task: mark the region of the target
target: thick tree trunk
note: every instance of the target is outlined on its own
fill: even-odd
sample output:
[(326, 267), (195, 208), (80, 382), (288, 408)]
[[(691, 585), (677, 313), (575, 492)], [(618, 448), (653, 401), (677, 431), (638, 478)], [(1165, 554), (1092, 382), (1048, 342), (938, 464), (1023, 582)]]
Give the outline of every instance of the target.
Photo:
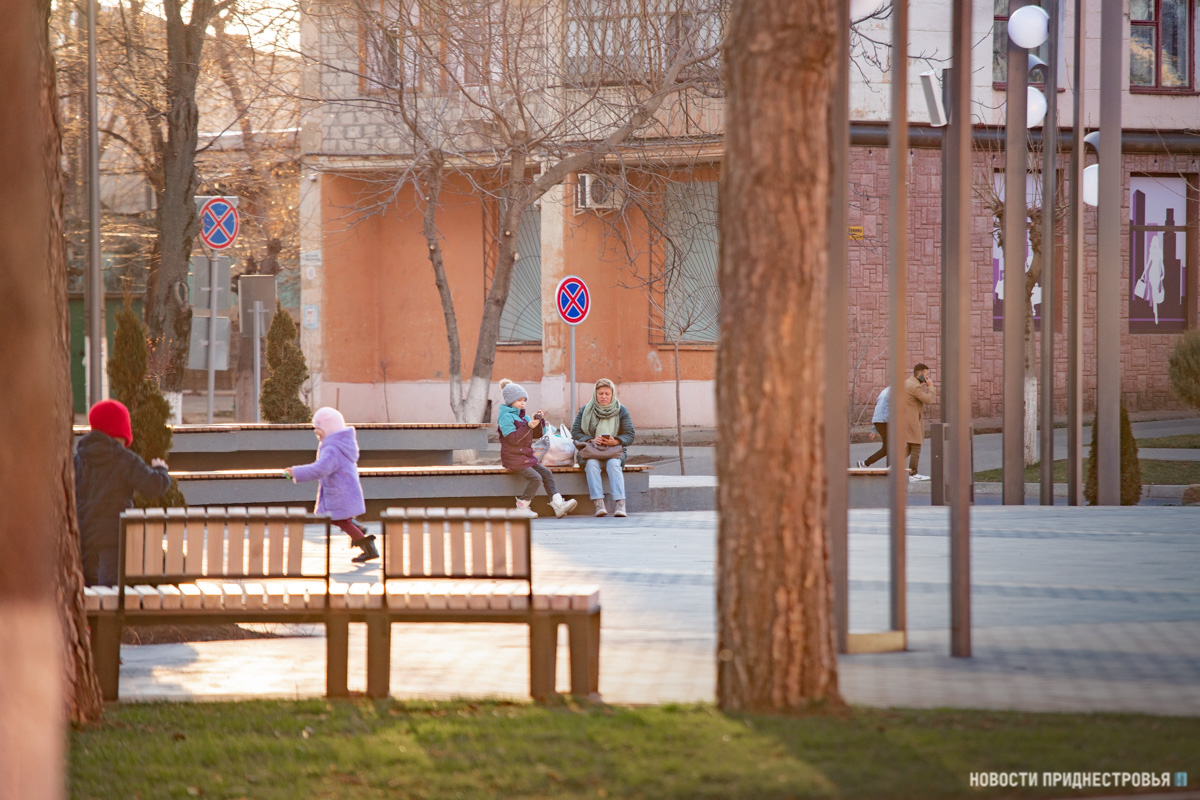
[(718, 703), (722, 708), (758, 711), (800, 710), (816, 702), (839, 703), (827, 544), (824, 526), (826, 500), (823, 443), (824, 324), (829, 182), (827, 107), (834, 67), (835, 0), (744, 0), (733, 7), (725, 52), (729, 91), (726, 142), (727, 159), (720, 198), (721, 254), (721, 340), (717, 359), (719, 511), (717, 603), (718, 629)]
[[(440, 202), (443, 177), (441, 159), (435, 156), (434, 163), (426, 174), (426, 178), (420, 186), (424, 208), (422, 220), (422, 230), (428, 247), (430, 263), (433, 270), (443, 312), (448, 348), (448, 384), (451, 409), (457, 422), (466, 421), (462, 391), (462, 365), (461, 344), (452, 294), (445, 268), (443, 254), (440, 244), (441, 238), (437, 228), (436, 215)], [(478, 421), (477, 417), (470, 421)]]
[(84, 606), (79, 534), (75, 514), (73, 447), (73, 401), (70, 378), (70, 344), (63, 206), (63, 179), (61, 173), (58, 94), (55, 83), (55, 64), (45, 36), (38, 40), (41, 51), (41, 103), (38, 129), (45, 137), (42, 164), (48, 198), (46, 208), (49, 217), (44, 264), (44, 280), (50, 303), (51, 350), (45, 363), (53, 392), (52, 402), (45, 406), (53, 423), (41, 443), (53, 461), (54, 481), (50, 487), (53, 521), (48, 527), (31, 529), (46, 531), (54, 545), (55, 605), (59, 613), (63, 645), (62, 673), (66, 714), (73, 723), (99, 720), (102, 710), (102, 695), (93, 665), (88, 626)]
[(0, 116), (0, 181), (6, 189), (0, 196), (0, 292), (6, 311), (0, 321), (0, 380), (10, 418), (21, 422), (8, 426), (0, 453), (0, 483), (13, 501), (0, 516), (0, 548), (8, 568), (0, 568), (0, 757), (0, 798), (56, 798), (64, 796), (65, 732), (62, 625), (55, 593), (59, 539), (71, 535), (69, 492), (63, 493), (64, 474), (70, 476), (69, 449), (63, 438), (70, 412), (61, 306), (65, 308), (62, 220), (57, 103), (48, 35), (49, 2), (0, 1), (5, 23), (0, 29), (0, 100), (6, 112)]
[(199, 230), (199, 220), (193, 199), (199, 184), (194, 165), (198, 134), (198, 114), (196, 92), (206, 28), (215, 11), (213, 0), (195, 0), (191, 5), (191, 20), (186, 23), (182, 20), (180, 0), (167, 0), (164, 4), (167, 39), (167, 112), (165, 116), (167, 135), (161, 144), (162, 183), (157, 192), (156, 224), (159, 236), (152, 256), (147, 288), (146, 319), (154, 346), (153, 367), (160, 375), (160, 388), (167, 392), (180, 392), (187, 361), (192, 311), (184, 292), (193, 242)]

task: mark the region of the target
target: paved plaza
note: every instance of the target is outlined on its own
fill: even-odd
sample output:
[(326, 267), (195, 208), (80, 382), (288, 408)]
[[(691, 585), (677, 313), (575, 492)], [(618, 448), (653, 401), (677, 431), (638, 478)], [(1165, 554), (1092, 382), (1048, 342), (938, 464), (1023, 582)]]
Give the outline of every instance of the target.
[[(941, 706), (1059, 711), (1130, 711), (1200, 716), (1200, 508), (976, 507), (972, 514), (974, 658), (957, 660), (948, 656), (948, 544), (946, 508), (911, 508), (908, 517), (909, 652), (841, 657), (840, 686), (849, 702), (879, 706)], [(716, 513), (700, 511), (633, 515), (627, 519), (578, 517), (535, 522), (534, 571), (538, 585), (585, 582), (600, 584), (603, 613), (601, 692), (607, 702), (636, 704), (714, 700)], [(124, 700), (318, 696), (324, 692), (324, 638), (319, 626), (288, 638), (123, 647), (121, 696)], [(528, 696), (528, 651), (525, 627), (490, 625), (396, 625), (393, 632), (392, 691), (396, 697)], [(851, 630), (861, 633), (885, 629), (888, 617), (888, 522), (886, 509), (851, 511)], [(351, 690), (365, 689), (365, 634), (354, 624), (351, 641)], [(378, 566), (350, 564), (351, 549), (338, 545), (334, 556), (343, 580), (378, 580)], [(566, 690), (565, 634), (560, 650), (559, 687)]]

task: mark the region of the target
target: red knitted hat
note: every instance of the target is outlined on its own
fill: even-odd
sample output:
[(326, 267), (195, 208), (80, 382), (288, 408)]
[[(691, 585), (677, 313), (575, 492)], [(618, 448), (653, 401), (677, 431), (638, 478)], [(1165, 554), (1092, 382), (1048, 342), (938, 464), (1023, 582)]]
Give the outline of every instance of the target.
[(131, 426), (130, 413), (124, 404), (116, 400), (106, 399), (95, 404), (89, 411), (89, 423), (93, 430), (98, 430), (114, 438), (123, 439), (127, 448), (132, 445), (133, 438)]

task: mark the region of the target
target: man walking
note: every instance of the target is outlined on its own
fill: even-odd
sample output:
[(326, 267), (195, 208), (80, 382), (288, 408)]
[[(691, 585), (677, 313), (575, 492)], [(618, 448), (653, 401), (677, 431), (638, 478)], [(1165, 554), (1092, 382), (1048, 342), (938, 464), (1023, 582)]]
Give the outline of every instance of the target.
[(935, 396), (932, 384), (929, 377), (930, 369), (923, 363), (918, 363), (913, 370), (913, 375), (906, 379), (902, 401), (903, 434), (909, 461), (909, 471), (912, 481), (929, 481), (929, 476), (918, 474), (917, 470), (924, 434), (924, 425), (923, 421), (924, 407), (934, 402)]

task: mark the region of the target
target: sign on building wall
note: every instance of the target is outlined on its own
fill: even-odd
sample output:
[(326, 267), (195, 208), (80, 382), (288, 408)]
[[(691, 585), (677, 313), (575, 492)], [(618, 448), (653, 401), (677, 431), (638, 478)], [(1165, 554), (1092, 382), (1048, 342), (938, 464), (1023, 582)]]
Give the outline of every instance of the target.
[(1165, 333), (1186, 331), (1186, 289), (1187, 285), (1186, 204), (1187, 181), (1180, 177), (1135, 177), (1130, 178), (1130, 206), (1129, 333)]

